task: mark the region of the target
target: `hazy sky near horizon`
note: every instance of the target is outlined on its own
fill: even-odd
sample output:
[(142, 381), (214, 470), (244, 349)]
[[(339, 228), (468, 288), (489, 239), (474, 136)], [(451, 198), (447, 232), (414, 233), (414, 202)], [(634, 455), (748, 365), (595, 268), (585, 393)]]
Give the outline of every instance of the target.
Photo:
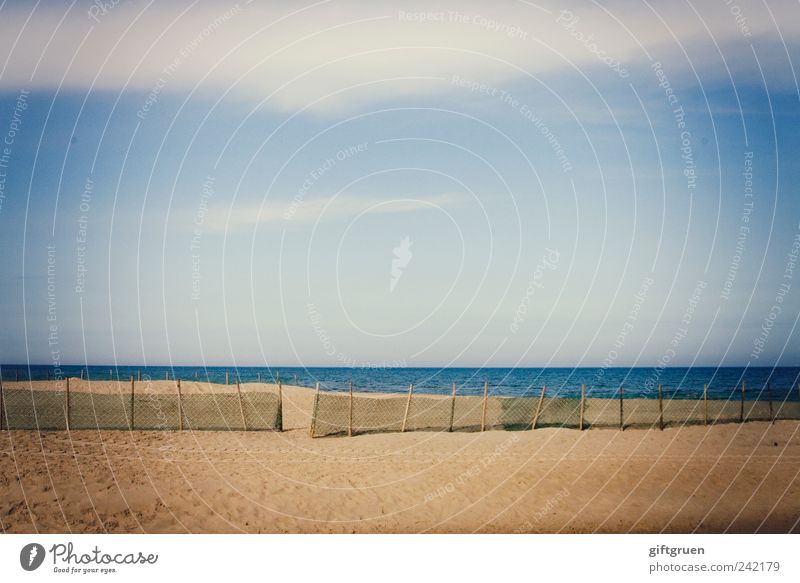
[(795, 2), (454, 2), (134, 2), (76, 2), (0, 3), (0, 267), (0, 363), (100, 363), (288, 365), (517, 366), (800, 365), (800, 163), (800, 86), (800, 6)]

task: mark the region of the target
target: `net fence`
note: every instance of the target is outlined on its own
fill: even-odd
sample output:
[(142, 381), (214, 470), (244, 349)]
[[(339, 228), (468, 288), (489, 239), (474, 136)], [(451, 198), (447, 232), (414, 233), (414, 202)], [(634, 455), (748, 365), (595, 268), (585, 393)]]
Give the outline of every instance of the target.
[(310, 436), (318, 437), (382, 432), (524, 430), (553, 427), (576, 429), (606, 428), (623, 429), (645, 429), (757, 421), (800, 420), (800, 401), (785, 398), (773, 400), (762, 394), (724, 398), (687, 398), (683, 396), (626, 397), (622, 395), (615, 398), (557, 396), (546, 395), (544, 391), (537, 395), (515, 397), (497, 396), (420, 394), (412, 391), (406, 394), (373, 394), (324, 391), (316, 391)]
[(67, 430), (133, 429), (138, 430), (282, 430), (282, 401), (279, 390), (242, 391), (229, 385), (204, 385), (205, 392), (201, 394), (181, 394), (175, 385), (174, 393), (162, 392), (163, 386), (156, 391), (147, 383), (119, 383), (120, 390), (115, 393), (101, 393), (84, 390), (91, 385), (85, 384), (82, 390), (44, 390), (40, 388), (0, 388), (0, 429)]

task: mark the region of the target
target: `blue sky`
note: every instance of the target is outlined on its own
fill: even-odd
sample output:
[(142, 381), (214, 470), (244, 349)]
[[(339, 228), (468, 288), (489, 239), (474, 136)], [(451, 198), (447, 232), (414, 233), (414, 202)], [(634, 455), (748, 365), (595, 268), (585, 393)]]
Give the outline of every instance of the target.
[[(533, 366), (800, 364), (800, 273), (793, 267), (800, 242), (800, 198), (797, 193), (800, 101), (794, 64), (799, 60), (800, 8), (790, 2), (689, 4), (610, 2), (600, 6), (577, 4), (564, 11), (546, 3), (392, 3), (343, 2), (250, 4), (125, 2), (101, 12), (94, 3), (5, 3), (0, 8), (4, 62), (0, 71), (0, 136), (12, 135), (0, 206), (2, 283), (0, 362), (284, 365)], [(395, 251), (407, 236), (410, 254)]]

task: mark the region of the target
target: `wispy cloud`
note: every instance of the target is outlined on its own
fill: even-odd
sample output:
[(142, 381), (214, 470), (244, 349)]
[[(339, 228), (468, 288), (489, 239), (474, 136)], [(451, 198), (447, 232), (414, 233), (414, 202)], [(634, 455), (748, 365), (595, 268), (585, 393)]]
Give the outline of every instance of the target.
[(258, 225), (271, 225), (284, 228), (305, 227), (320, 222), (348, 221), (360, 215), (421, 212), (451, 209), (459, 204), (464, 197), (456, 193), (445, 193), (425, 197), (415, 196), (385, 197), (361, 196), (346, 194), (308, 199), (280, 200), (267, 200), (261, 205), (237, 205), (233, 208), (227, 209), (218, 207), (210, 212), (204, 226), (208, 231), (234, 231), (249, 228)]
[[(159, 93), (203, 88), (258, 102), (286, 111), (305, 107), (318, 112), (346, 109), (400, 94), (409, 96), (458, 91), (449, 81), (454, 75), (492, 84), (558, 69), (601, 67), (604, 58), (625, 67), (651, 59), (672, 60), (677, 70), (689, 67), (725, 71), (716, 58), (716, 46), (722, 47), (733, 68), (756, 68), (750, 44), (766, 37), (774, 44), (779, 32), (790, 48), (800, 39), (800, 9), (796, 2), (776, 0), (767, 6), (758, 0), (737, 0), (735, 15), (726, 3), (631, 2), (620, 0), (599, 4), (570, 4), (570, 21), (561, 17), (564, 4), (550, 1), (495, 3), (475, 0), (457, 1), (384, 3), (355, 0), (310, 3), (306, 6), (279, 2), (186, 2), (123, 2), (98, 12), (96, 2), (76, 2), (71, 9), (63, 2), (6, 3), (0, 12), (0, 53), (8, 57), (0, 72), (0, 88), (26, 87), (129, 90)], [(793, 85), (792, 72), (781, 50), (760, 51), (761, 64)]]

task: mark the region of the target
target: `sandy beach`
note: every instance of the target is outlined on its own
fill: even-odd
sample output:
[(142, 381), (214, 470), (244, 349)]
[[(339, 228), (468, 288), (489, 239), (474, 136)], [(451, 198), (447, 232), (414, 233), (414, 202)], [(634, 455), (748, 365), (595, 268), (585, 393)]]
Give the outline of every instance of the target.
[[(515, 432), (455, 433), (412, 432), (312, 439), (307, 435), (314, 392), (308, 389), (284, 386), (284, 432), (140, 431), (0, 431), (0, 522), (3, 532), (217, 533), (222, 532), (354, 533), (504, 532), (800, 532), (800, 421), (783, 421), (645, 430), (596, 429), (585, 431), (551, 428)], [(92, 382), (91, 391), (117, 392), (124, 383)], [(183, 392), (203, 392), (203, 383), (183, 382)], [(154, 381), (155, 390), (168, 392), (175, 384), (171, 381)], [(261, 390), (258, 385), (242, 385), (242, 390)]]

